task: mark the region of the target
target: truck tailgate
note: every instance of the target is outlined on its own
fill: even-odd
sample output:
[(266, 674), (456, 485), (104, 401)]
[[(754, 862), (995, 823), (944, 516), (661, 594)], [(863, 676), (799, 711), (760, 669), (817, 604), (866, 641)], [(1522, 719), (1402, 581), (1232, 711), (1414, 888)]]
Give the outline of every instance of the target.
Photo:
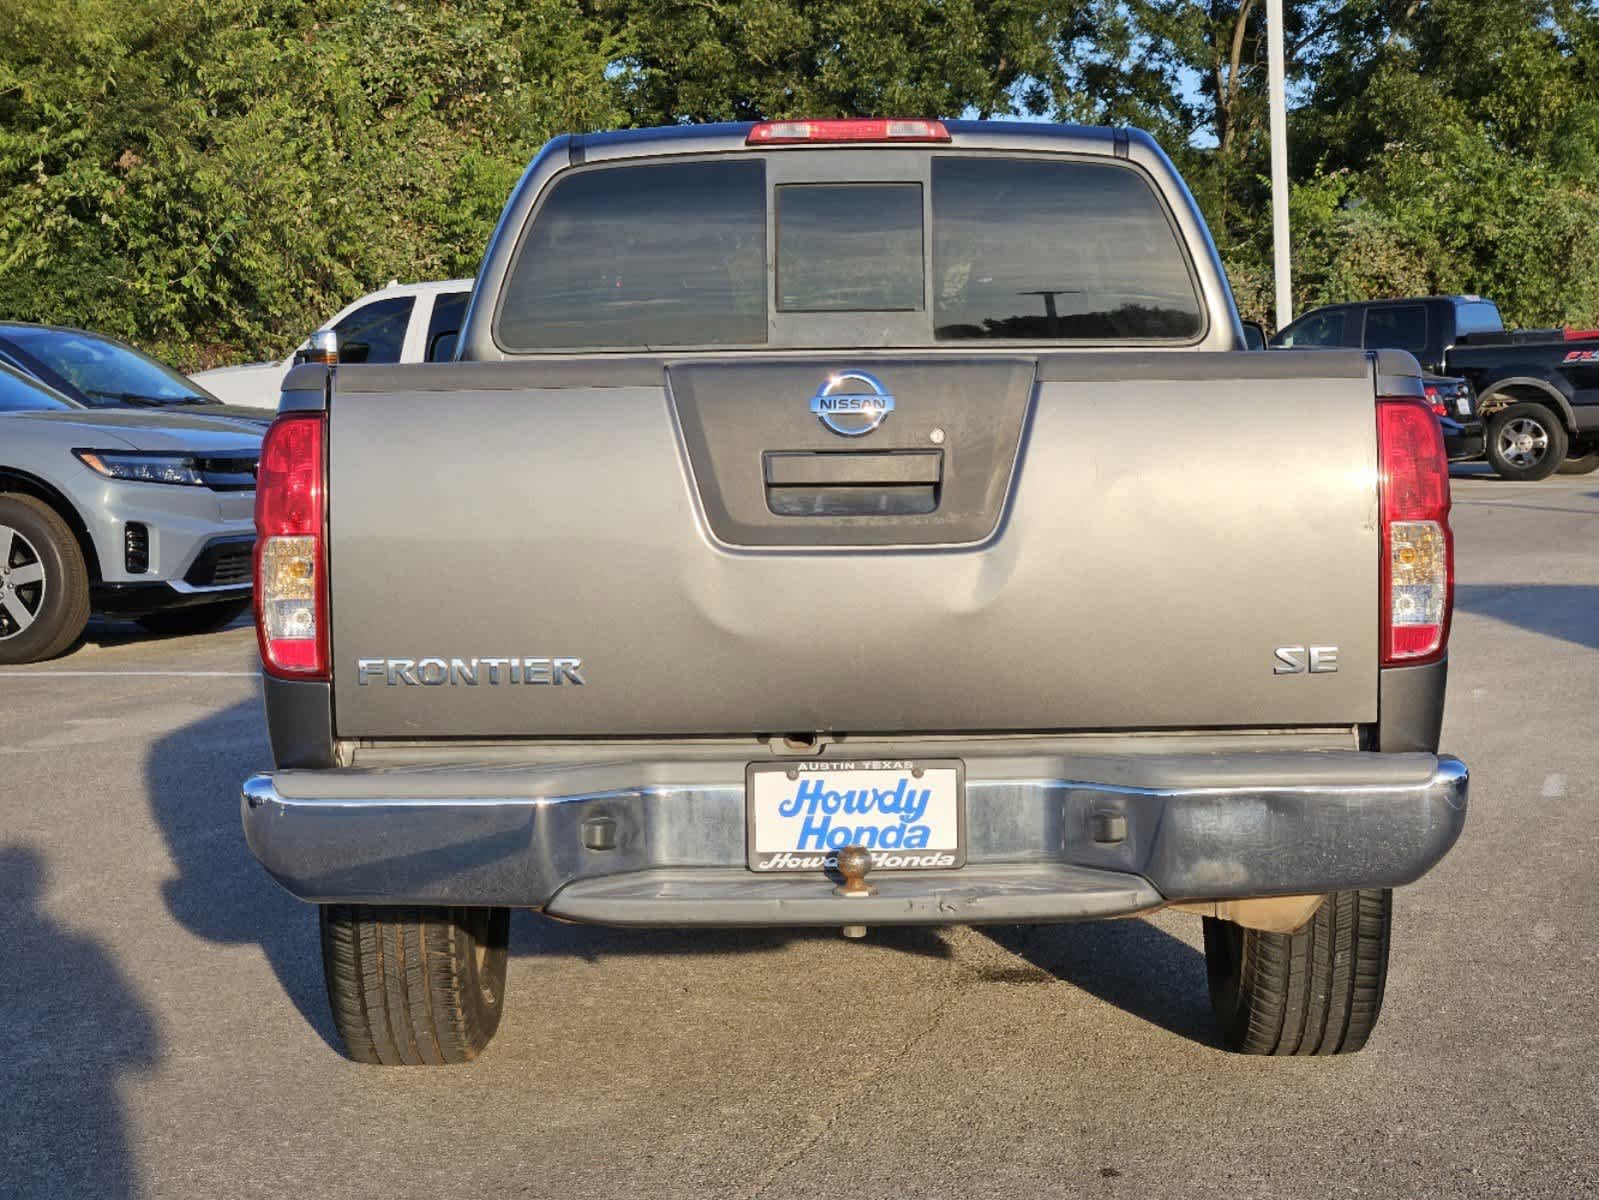
[[(336, 729), (342, 738), (937, 732), (1351, 725), (1376, 719), (1379, 557), (1373, 364), (1365, 354), (1093, 353), (950, 358), (920, 356), (752, 357), (670, 363), (644, 359), (339, 369), (330, 414), (329, 531)], [(841, 367), (868, 372), (896, 405), (870, 436), (842, 437), (823, 426), (808, 402)], [(1277, 674), (1276, 647), (1336, 647), (1336, 670)]]

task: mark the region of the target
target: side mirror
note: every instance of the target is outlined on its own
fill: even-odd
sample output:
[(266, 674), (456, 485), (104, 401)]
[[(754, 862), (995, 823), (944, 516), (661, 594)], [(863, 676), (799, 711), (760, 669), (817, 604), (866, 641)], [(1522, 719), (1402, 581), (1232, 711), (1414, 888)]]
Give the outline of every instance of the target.
[(336, 365), (339, 360), (338, 336), (335, 330), (318, 330), (311, 335), (305, 347), (297, 351), (294, 357), (294, 364), (313, 363), (328, 365)]
[(1265, 350), (1267, 346), (1267, 338), (1263, 325), (1257, 322), (1249, 321), (1242, 322), (1245, 349), (1253, 351)]
[(449, 330), (438, 333), (432, 340), (426, 351), (425, 361), (430, 362), (454, 361), (459, 334), (459, 330)]

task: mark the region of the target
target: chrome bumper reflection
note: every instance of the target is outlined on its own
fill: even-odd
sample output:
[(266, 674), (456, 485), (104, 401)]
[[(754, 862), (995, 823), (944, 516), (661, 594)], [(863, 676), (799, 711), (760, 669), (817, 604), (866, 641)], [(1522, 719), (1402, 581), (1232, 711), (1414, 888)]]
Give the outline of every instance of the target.
[[(631, 764), (572, 769), (483, 767), (282, 772), (254, 776), (244, 785), (241, 806), (247, 842), (268, 871), (293, 895), (315, 902), (502, 905), (541, 908), (572, 918), (639, 924), (834, 924), (844, 915), (813, 903), (829, 885), (817, 877), (754, 880), (747, 869), (742, 763), (713, 765), (699, 784), (672, 778), (708, 766), (700, 762), (668, 770)], [(1327, 752), (1310, 755), (1195, 756), (1191, 773), (1180, 760), (1110, 763), (1112, 784), (1073, 778), (983, 778), (981, 761), (968, 764), (967, 869), (893, 878), (906, 922), (1054, 920), (1137, 911), (1166, 901), (1302, 894), (1410, 883), (1440, 861), (1464, 827), (1468, 774), (1461, 761), (1448, 757)], [(939, 904), (938, 891), (967, 895), (972, 904)]]

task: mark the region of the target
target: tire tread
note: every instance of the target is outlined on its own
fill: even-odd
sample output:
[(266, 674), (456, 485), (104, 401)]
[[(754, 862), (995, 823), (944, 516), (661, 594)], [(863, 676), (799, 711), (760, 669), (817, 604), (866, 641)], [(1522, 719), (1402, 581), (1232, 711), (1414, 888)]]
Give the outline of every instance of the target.
[(1205, 944), (1210, 970), (1212, 999), (1221, 1025), (1224, 1045), (1248, 1054), (1317, 1056), (1355, 1052), (1364, 1046), (1381, 1012), (1390, 948), (1392, 900), (1391, 889), (1337, 892), (1329, 896), (1305, 927), (1292, 935), (1247, 929), (1206, 917)]
[[(352, 1060), (383, 1065), (440, 1065), (470, 1061), (479, 1054), (497, 1028), (504, 982), (507, 911), (342, 905), (323, 905), (320, 915), (325, 979), (334, 1021)], [(477, 952), (486, 939), (485, 978), (478, 975)]]

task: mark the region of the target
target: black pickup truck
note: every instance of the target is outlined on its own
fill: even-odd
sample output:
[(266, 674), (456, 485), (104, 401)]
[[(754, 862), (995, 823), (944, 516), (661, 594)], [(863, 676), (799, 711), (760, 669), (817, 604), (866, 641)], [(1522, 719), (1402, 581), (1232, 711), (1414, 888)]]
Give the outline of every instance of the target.
[(1307, 311), (1272, 339), (1273, 347), (1347, 347), (1399, 349), (1411, 352), (1428, 373), (1467, 379), (1478, 396), (1477, 412), (1486, 421), (1485, 454), (1498, 475), (1511, 480), (1540, 480), (1556, 472), (1583, 473), (1599, 468), (1599, 331), (1547, 330), (1506, 331), (1494, 302), (1472, 295), (1372, 301), (1326, 306)]

